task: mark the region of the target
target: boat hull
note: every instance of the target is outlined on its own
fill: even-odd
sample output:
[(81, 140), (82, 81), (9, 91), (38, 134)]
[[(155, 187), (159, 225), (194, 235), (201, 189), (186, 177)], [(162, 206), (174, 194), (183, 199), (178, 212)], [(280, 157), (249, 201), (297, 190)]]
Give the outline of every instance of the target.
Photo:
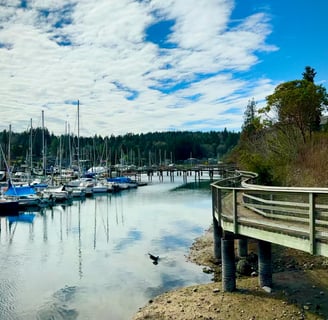
[(19, 213), (19, 205), (18, 201), (14, 201), (0, 200), (0, 216), (17, 216)]

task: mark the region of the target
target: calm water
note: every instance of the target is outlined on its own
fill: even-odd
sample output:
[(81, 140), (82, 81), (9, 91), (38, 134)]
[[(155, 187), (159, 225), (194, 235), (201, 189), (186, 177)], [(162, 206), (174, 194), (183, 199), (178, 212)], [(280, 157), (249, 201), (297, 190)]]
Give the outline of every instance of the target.
[[(21, 320), (76, 319), (83, 320), (87, 319), (108, 320), (131, 319), (134, 313), (150, 299), (163, 292), (178, 287), (199, 283), (210, 282), (211, 276), (203, 273), (202, 268), (186, 261), (186, 256), (193, 241), (207, 229), (211, 222), (211, 198), (209, 189), (189, 188), (176, 188), (183, 183), (176, 178), (174, 184), (168, 180), (160, 183), (154, 176), (152, 184), (116, 194), (101, 195), (81, 201), (75, 201), (69, 206), (58, 206), (36, 214), (33, 224), (21, 223), (13, 224), (9, 230), (7, 218), (1, 218), (0, 247), (0, 320)], [(161, 256), (158, 265), (154, 265), (148, 256), (148, 252)]]

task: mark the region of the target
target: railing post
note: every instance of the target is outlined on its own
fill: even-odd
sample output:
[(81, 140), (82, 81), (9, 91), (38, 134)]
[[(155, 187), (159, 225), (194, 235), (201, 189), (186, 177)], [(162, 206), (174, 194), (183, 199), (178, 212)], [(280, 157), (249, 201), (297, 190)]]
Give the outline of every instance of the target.
[(233, 194), (233, 208), (232, 206), (233, 210), (233, 226), (234, 234), (237, 234), (238, 230), (237, 217), (237, 194), (236, 189), (234, 189), (232, 190)]
[(316, 249), (315, 232), (315, 198), (313, 192), (309, 193), (309, 240), (310, 246), (309, 251), (311, 254), (315, 254)]

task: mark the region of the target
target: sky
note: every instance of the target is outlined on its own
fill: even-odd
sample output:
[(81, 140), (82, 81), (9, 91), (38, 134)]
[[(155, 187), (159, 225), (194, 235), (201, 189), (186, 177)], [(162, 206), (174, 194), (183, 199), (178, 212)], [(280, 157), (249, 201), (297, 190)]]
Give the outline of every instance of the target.
[(265, 97), (273, 93), (276, 86), (280, 83), (302, 78), (305, 66), (311, 66), (317, 73), (314, 82), (327, 88), (328, 72), (328, 44), (326, 40), (328, 1), (318, 0), (148, 0), (0, 0), (0, 130), (25, 131), (33, 127), (45, 127), (51, 132), (57, 135), (69, 133), (89, 137), (96, 135), (104, 136), (145, 133), (159, 131), (240, 131), (244, 120), (244, 113), (249, 100), (254, 99), (258, 107), (265, 105)]

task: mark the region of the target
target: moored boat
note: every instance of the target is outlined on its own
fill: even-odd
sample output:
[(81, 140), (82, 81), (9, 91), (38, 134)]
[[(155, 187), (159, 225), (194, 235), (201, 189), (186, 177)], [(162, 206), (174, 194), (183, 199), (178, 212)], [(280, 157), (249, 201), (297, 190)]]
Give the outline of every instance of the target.
[(107, 178), (108, 183), (109, 182), (116, 183), (121, 190), (132, 188), (134, 188), (138, 187), (138, 184), (129, 177), (121, 176), (123, 177)]
[(65, 188), (64, 186), (60, 186), (58, 187), (50, 187), (46, 188), (43, 192), (44, 196), (54, 200), (56, 202), (61, 202), (69, 200), (71, 197), (71, 195), (69, 191), (65, 190)]
[(7, 190), (4, 193), (3, 197), (8, 200), (17, 201), (19, 205), (19, 206), (23, 207), (34, 206), (38, 206), (41, 201), (40, 197), (36, 193), (35, 189), (30, 186), (16, 186), (9, 181)]

